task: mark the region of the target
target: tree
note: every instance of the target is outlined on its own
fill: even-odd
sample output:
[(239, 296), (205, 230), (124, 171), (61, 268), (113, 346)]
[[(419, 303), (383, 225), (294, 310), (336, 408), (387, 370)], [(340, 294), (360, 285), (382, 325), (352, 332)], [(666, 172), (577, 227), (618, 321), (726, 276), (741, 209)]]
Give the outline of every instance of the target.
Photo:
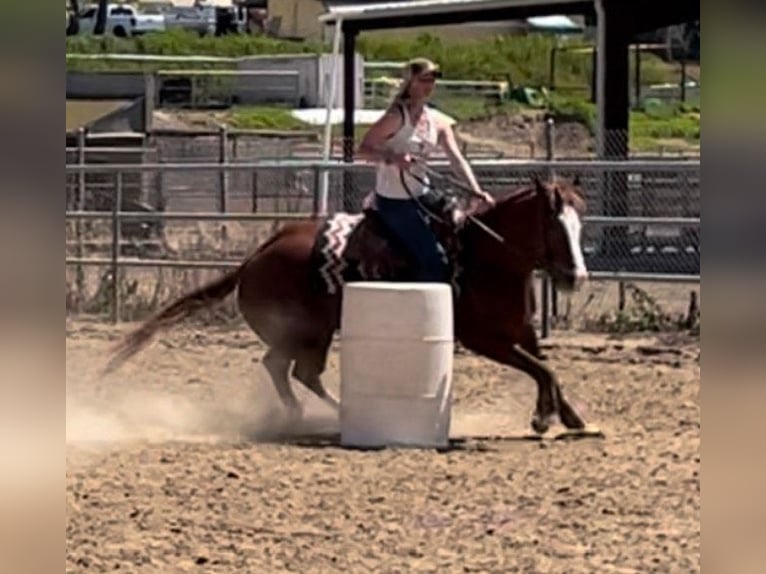
[(96, 22), (94, 28), (93, 35), (103, 35), (106, 30), (107, 18), (108, 4), (108, 0), (99, 0), (98, 7)]

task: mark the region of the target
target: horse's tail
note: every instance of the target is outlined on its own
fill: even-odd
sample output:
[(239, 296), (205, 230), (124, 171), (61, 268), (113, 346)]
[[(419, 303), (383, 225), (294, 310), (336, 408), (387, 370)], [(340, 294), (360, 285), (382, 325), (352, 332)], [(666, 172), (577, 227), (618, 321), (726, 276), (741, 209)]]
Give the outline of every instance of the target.
[(129, 334), (114, 348), (112, 357), (104, 370), (104, 375), (112, 372), (145, 347), (159, 330), (176, 324), (199, 310), (210, 306), (224, 299), (238, 286), (244, 264), (226, 274), (222, 277), (186, 295), (170, 304)]

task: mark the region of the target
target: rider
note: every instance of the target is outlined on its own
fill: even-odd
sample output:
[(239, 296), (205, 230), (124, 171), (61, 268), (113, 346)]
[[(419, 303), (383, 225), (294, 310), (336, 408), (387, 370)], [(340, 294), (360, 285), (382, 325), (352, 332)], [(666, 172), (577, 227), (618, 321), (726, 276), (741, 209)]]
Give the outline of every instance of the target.
[(433, 91), (436, 79), (441, 76), (438, 66), (426, 58), (416, 58), (407, 63), (402, 84), (396, 96), (386, 112), (366, 133), (358, 150), (359, 157), (378, 162), (375, 196), (376, 209), (388, 226), (412, 251), (418, 263), (418, 281), (449, 282), (449, 264), (443, 250), (413, 197), (419, 198), (430, 192), (427, 176), (419, 168), (418, 163), (440, 146), (446, 153), (454, 170), (465, 178), (476, 197), (493, 205), (494, 199), (481, 189), (469, 165), (460, 151), (451, 124), (439, 114), (433, 112), (426, 104)]

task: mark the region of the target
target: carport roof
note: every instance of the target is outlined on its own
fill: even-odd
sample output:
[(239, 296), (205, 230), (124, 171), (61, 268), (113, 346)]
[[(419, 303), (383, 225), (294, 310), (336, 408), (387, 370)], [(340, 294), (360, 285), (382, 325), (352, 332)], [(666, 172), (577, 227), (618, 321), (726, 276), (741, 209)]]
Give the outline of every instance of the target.
[(476, 13), (520, 9), (538, 8), (549, 7), (558, 11), (565, 11), (568, 6), (572, 6), (572, 12), (580, 12), (584, 6), (592, 5), (592, 1), (576, 0), (413, 0), (409, 1), (330, 5), (327, 12), (319, 16), (320, 22), (330, 23), (338, 20), (353, 21), (361, 23), (390, 18), (436, 16), (449, 14), (454, 16), (473, 14), (478, 21), (482, 17)]

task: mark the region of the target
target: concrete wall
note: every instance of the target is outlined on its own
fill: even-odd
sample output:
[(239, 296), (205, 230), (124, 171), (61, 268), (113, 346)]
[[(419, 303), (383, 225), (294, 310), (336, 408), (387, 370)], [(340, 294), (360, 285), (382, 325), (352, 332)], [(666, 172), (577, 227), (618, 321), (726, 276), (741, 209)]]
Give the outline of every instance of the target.
[(151, 126), (146, 126), (146, 115), (144, 109), (145, 97), (135, 98), (133, 102), (97, 119), (89, 124), (88, 129), (92, 133), (146, 132)]
[[(239, 69), (248, 70), (290, 70), (297, 71), (300, 75), (300, 96), (305, 106), (310, 107), (324, 107), (326, 103), (325, 85), (331, 76), (333, 55), (308, 55), (258, 56), (242, 59), (238, 65)], [(356, 101), (361, 103), (363, 95), (363, 58), (357, 54), (356, 61), (357, 74), (356, 91)], [(336, 87), (335, 107), (343, 106), (342, 55), (338, 55), (338, 83)]]
[[(284, 72), (289, 71), (296, 72), (300, 77), (276, 74), (265, 77), (222, 77), (232, 95), (237, 96), (240, 103), (251, 104), (280, 102), (295, 106), (322, 107), (326, 105), (325, 87), (331, 76), (333, 55), (291, 55), (256, 56), (241, 59), (236, 66), (240, 70)], [(130, 73), (68, 72), (66, 78), (67, 98), (82, 99), (132, 99), (145, 96), (147, 79), (142, 72)], [(363, 96), (364, 66), (362, 56), (356, 55), (357, 78), (356, 85), (356, 101), (361, 103)], [(342, 57), (339, 55), (335, 107), (341, 107), (343, 102)], [(183, 80), (183, 73), (179, 70), (179, 76), (158, 78), (154, 92), (158, 94), (172, 82), (179, 86), (179, 79)]]
[(145, 83), (144, 74), (140, 72), (134, 73), (94, 72), (68, 72), (66, 74), (66, 97), (73, 99), (108, 99), (112, 98), (127, 99), (142, 97), (145, 93)]

